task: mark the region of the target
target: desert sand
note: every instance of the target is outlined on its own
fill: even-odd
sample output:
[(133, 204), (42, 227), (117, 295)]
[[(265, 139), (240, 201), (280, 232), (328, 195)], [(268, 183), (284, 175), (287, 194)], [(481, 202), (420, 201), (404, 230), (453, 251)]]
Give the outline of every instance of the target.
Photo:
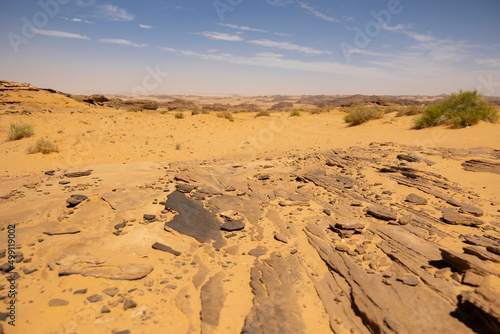
[[(395, 112), (356, 127), (346, 126), (340, 107), (318, 114), (303, 112), (296, 118), (283, 111), (256, 118), (253, 112), (233, 113), (234, 121), (217, 117), (215, 113), (193, 115), (184, 110), (184, 118), (175, 118), (176, 111), (149, 111), (135, 112), (79, 102), (56, 91), (20, 89), (0, 91), (0, 137), (6, 138), (10, 123), (17, 121), (34, 125), (34, 137), (0, 142), (0, 248), (7, 264), (10, 226), (15, 224), (15, 269), (3, 264), (1, 269), (6, 278), (14, 276), (16, 296), (11, 299), (7, 282), (0, 291), (4, 333), (472, 333), (490, 333), (500, 330), (500, 124), (483, 123), (462, 130), (439, 127), (413, 131), (411, 116), (395, 117)], [(26, 149), (39, 138), (47, 138), (59, 146), (56, 154), (27, 154)], [(15, 327), (8, 324), (7, 307), (15, 302)], [(223, 103), (241, 103), (242, 97), (228, 97)]]

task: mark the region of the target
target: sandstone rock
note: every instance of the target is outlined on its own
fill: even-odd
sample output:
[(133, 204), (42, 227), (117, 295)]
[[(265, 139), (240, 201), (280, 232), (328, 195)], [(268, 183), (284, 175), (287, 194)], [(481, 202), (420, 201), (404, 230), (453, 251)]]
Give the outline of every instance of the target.
[(56, 307), (65, 306), (69, 304), (69, 301), (68, 301), (61, 299), (53, 299), (49, 301), (49, 306), (54, 307)]
[(294, 201), (289, 200), (285, 201), (280, 201), (279, 204), (281, 206), (308, 206), (310, 205), (308, 201)]
[(84, 201), (88, 200), (88, 197), (83, 195), (71, 195), (71, 197), (66, 200), (66, 202), (68, 205), (68, 207), (74, 207), (83, 202)]
[(496, 275), (500, 276), (500, 272), (491, 267), (490, 267), (479, 260), (475, 257), (467, 254), (459, 254), (455, 252), (441, 248), (440, 249), (443, 260), (448, 263), (457, 270), (461, 273), (470, 270), (480, 275), (486, 276), (491, 275)]
[(241, 220), (235, 220), (231, 221), (226, 221), (220, 228), (221, 230), (228, 231), (236, 231), (241, 230), (245, 228), (245, 223)]
[(115, 287), (111, 288), (107, 288), (102, 291), (102, 292), (111, 297), (113, 297), (119, 293), (119, 289)]
[(386, 208), (381, 206), (370, 206), (368, 207), (367, 208), (367, 213), (379, 219), (390, 221), (388, 220), (397, 220), (397, 214)]
[(158, 250), (169, 253), (173, 254), (174, 256), (178, 256), (182, 254), (182, 253), (175, 250), (170, 247), (157, 242), (155, 242), (152, 246), (152, 248)]
[(479, 275), (475, 273), (471, 270), (466, 270), (464, 275), (462, 279), (462, 283), (465, 284), (477, 287), (482, 286), (485, 282), (486, 280), (484, 276)]
[(83, 276), (88, 276), (119, 280), (135, 280), (143, 278), (149, 274), (153, 270), (153, 266), (144, 264), (114, 264), (94, 263), (84, 260), (80, 260), (77, 258), (62, 261), (59, 271), (59, 276), (62, 276), (75, 274), (79, 274)]
[(451, 209), (445, 209), (442, 214), (442, 218), (446, 223), (454, 225), (460, 225), (477, 227), (478, 226), (484, 224), (484, 222), (478, 218), (467, 216), (462, 215), (455, 211)]
[(405, 200), (408, 202), (418, 205), (426, 205), (428, 204), (428, 200), (426, 198), (413, 193), (412, 193), (408, 195)]
[(103, 306), (102, 307), (100, 312), (104, 314), (109, 313), (111, 312), (109, 308), (105, 305)]
[(201, 317), (202, 323), (208, 325), (216, 327), (219, 325), (220, 313), (223, 307), (226, 298), (225, 293), (223, 287), (222, 280), (224, 277), (224, 273), (220, 272), (213, 276), (202, 286), (201, 291)]
[(466, 213), (479, 217), (483, 216), (484, 212), (482, 209), (469, 205), (465, 204), (461, 206), (459, 210), (460, 213)]
[(48, 228), (44, 229), (43, 233), (52, 236), (59, 235), (72, 234), (76, 234), (81, 232), (80, 228), (74, 224), (70, 223), (60, 223), (52, 222), (50, 226)]
[(458, 311), (461, 316), (476, 333), (500, 333), (500, 293), (482, 287), (472, 291), (464, 291), (459, 297)]
[(345, 219), (341, 219), (334, 224), (334, 227), (347, 230), (362, 230), (366, 225), (363, 223), (355, 221)]
[(136, 308), (137, 306), (136, 302), (130, 299), (126, 299), (123, 306), (124, 310), (127, 310), (132, 308)]
[(410, 224), (413, 220), (413, 215), (410, 214), (408, 215), (403, 216), (398, 219), (398, 223), (401, 225), (406, 225)]
[(288, 238), (283, 235), (283, 234), (277, 232), (275, 233), (274, 234), (274, 238), (279, 241), (284, 243), (288, 243)]
[(98, 301), (103, 301), (103, 300), (102, 296), (98, 294), (94, 294), (94, 295), (87, 297), (87, 300), (91, 303), (100, 302)]
[(93, 170), (85, 170), (87, 171), (71, 172), (65, 173), (64, 176), (71, 178), (75, 178), (80, 177), (87, 176), (91, 175), (92, 171)]
[(418, 285), (420, 281), (419, 281), (418, 277), (413, 275), (407, 274), (408, 275), (403, 275), (403, 276), (397, 279), (405, 284), (410, 286), (414, 286)]

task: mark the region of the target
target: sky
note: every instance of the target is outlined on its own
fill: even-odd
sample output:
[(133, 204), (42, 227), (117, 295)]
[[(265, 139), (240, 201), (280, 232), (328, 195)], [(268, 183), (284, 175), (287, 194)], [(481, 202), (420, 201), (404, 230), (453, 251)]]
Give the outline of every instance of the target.
[(270, 95), (275, 94), (302, 95), (322, 94), (437, 95), (463, 90), (477, 89), (485, 95), (500, 97), (500, 0), (494, 0), (182, 0), (0, 0), (0, 80), (28, 82), (38, 87), (51, 88), (74, 94), (208, 94)]

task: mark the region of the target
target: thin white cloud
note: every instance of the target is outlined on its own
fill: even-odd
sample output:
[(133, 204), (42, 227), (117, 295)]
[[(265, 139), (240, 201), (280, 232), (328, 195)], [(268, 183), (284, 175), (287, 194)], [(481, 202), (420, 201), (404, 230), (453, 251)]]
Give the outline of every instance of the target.
[(72, 19), (65, 17), (61, 17), (65, 20), (73, 22), (81, 22), (89, 24), (92, 24), (96, 22), (85, 20), (83, 20), (79, 18), (72, 18)]
[(309, 47), (301, 46), (288, 42), (279, 42), (266, 39), (260, 40), (251, 40), (247, 42), (252, 44), (271, 48), (302, 52), (308, 54), (318, 55), (327, 54), (331, 54), (331, 52), (314, 49)]
[(350, 48), (352, 49), (347, 49), (346, 52), (352, 54), (357, 54), (369, 56), (385, 56), (385, 54), (367, 50), (366, 49), (354, 48)]
[(103, 19), (114, 21), (118, 21), (122, 22), (131, 21), (135, 18), (134, 15), (130, 14), (124, 9), (114, 5), (110, 4), (106, 4), (98, 6), (97, 7), (98, 11), (97, 13), (97, 17)]
[(240, 56), (229, 54), (205, 54), (196, 52), (189, 50), (182, 50), (164, 47), (159, 49), (173, 54), (205, 60), (251, 66), (271, 68), (294, 70), (344, 76), (353, 76), (361, 78), (369, 77), (390, 80), (395, 80), (397, 77), (372, 67), (360, 67), (342, 63), (330, 62), (310, 62), (299, 60), (289, 59), (271, 54), (258, 54), (253, 57)]
[(284, 57), (284, 55), (276, 53), (270, 52), (262, 52), (255, 55), (258, 57), (267, 57), (276, 58), (280, 58)]
[(386, 24), (382, 24), (381, 26), (383, 30), (395, 32), (405, 30), (406, 28), (407, 27), (403, 24), (399, 24), (395, 26), (391, 26)]
[(419, 42), (427, 42), (432, 41), (436, 39), (435, 37), (429, 34), (425, 35), (421, 34), (406, 30), (403, 31), (403, 33), (410, 37)]
[(479, 65), (485, 65), (491, 67), (500, 68), (500, 58), (489, 58), (485, 59), (475, 59), (475, 63)]
[(274, 6), (284, 6), (288, 5), (295, 2), (293, 1), (295, 0), (266, 0), (267, 3)]
[(61, 31), (37, 29), (35, 28), (36, 29), (32, 29), (32, 31), (40, 35), (42, 35), (54, 37), (71, 38), (76, 39), (90, 40), (90, 38), (89, 37), (73, 33)]
[(139, 27), (145, 29), (153, 29), (153, 27), (149, 25), (139, 24)]
[(224, 33), (217, 32), (203, 31), (205, 32), (197, 33), (193, 33), (199, 35), (200, 35), (213, 40), (236, 41), (241, 41), (244, 39), (240, 36), (236, 35), (232, 35)]
[(307, 4), (302, 2), (298, 2), (299, 7), (300, 7), (308, 11), (314, 15), (315, 16), (323, 20), (331, 22), (340, 22), (338, 19), (328, 16), (325, 14), (315, 9), (311, 6)]
[(248, 27), (246, 26), (242, 26), (231, 24), (222, 23), (218, 23), (218, 25), (230, 28), (239, 30), (257, 32), (261, 32), (265, 33), (268, 31), (261, 29)]
[(99, 39), (98, 41), (102, 43), (111, 44), (115, 44), (127, 46), (132, 46), (138, 48), (142, 48), (148, 45), (144, 44), (140, 44), (132, 42), (128, 40), (120, 39)]

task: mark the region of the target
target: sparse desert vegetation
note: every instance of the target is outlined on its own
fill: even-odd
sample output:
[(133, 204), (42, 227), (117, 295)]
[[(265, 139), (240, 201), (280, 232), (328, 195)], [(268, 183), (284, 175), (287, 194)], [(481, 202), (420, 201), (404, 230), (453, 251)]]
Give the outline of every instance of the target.
[(376, 108), (357, 108), (356, 110), (352, 111), (344, 117), (345, 122), (349, 123), (350, 126), (354, 126), (362, 124), (370, 120), (379, 119), (383, 117), (383, 113), (380, 109)]
[(397, 112), (396, 117), (409, 116), (413, 116), (421, 114), (423, 112), (424, 108), (419, 106), (411, 106), (407, 107), (400, 107)]
[(58, 146), (51, 141), (44, 138), (39, 138), (35, 143), (30, 146), (29, 146), (27, 150), (28, 154), (34, 154), (39, 153), (46, 154), (59, 152)]
[(268, 111), (260, 111), (256, 113), (255, 118), (260, 117), (270, 116), (270, 112)]
[(452, 93), (450, 97), (426, 107), (422, 115), (415, 119), (415, 128), (418, 129), (442, 125), (443, 124), (449, 124), (456, 128), (461, 128), (477, 124), (480, 120), (493, 123), (497, 122), (499, 118), (498, 111), (488, 103), (482, 95), (476, 90), (472, 91), (461, 91), (457, 93)]
[(11, 121), (7, 140), (12, 141), (19, 140), (23, 138), (31, 137), (34, 134), (33, 125), (21, 123), (17, 121), (16, 122), (12, 122)]
[(227, 111), (225, 112), (221, 112), (217, 113), (217, 117), (222, 118), (229, 119), (227, 120), (233, 121), (234, 121), (234, 120), (233, 116), (231, 112), (227, 112)]
[(291, 111), (290, 112), (290, 117), (297, 117), (301, 116), (301, 114), (299, 110), (293, 110)]
[(175, 113), (174, 117), (177, 119), (183, 119), (185, 117), (183, 112), (178, 112), (176, 113)]

